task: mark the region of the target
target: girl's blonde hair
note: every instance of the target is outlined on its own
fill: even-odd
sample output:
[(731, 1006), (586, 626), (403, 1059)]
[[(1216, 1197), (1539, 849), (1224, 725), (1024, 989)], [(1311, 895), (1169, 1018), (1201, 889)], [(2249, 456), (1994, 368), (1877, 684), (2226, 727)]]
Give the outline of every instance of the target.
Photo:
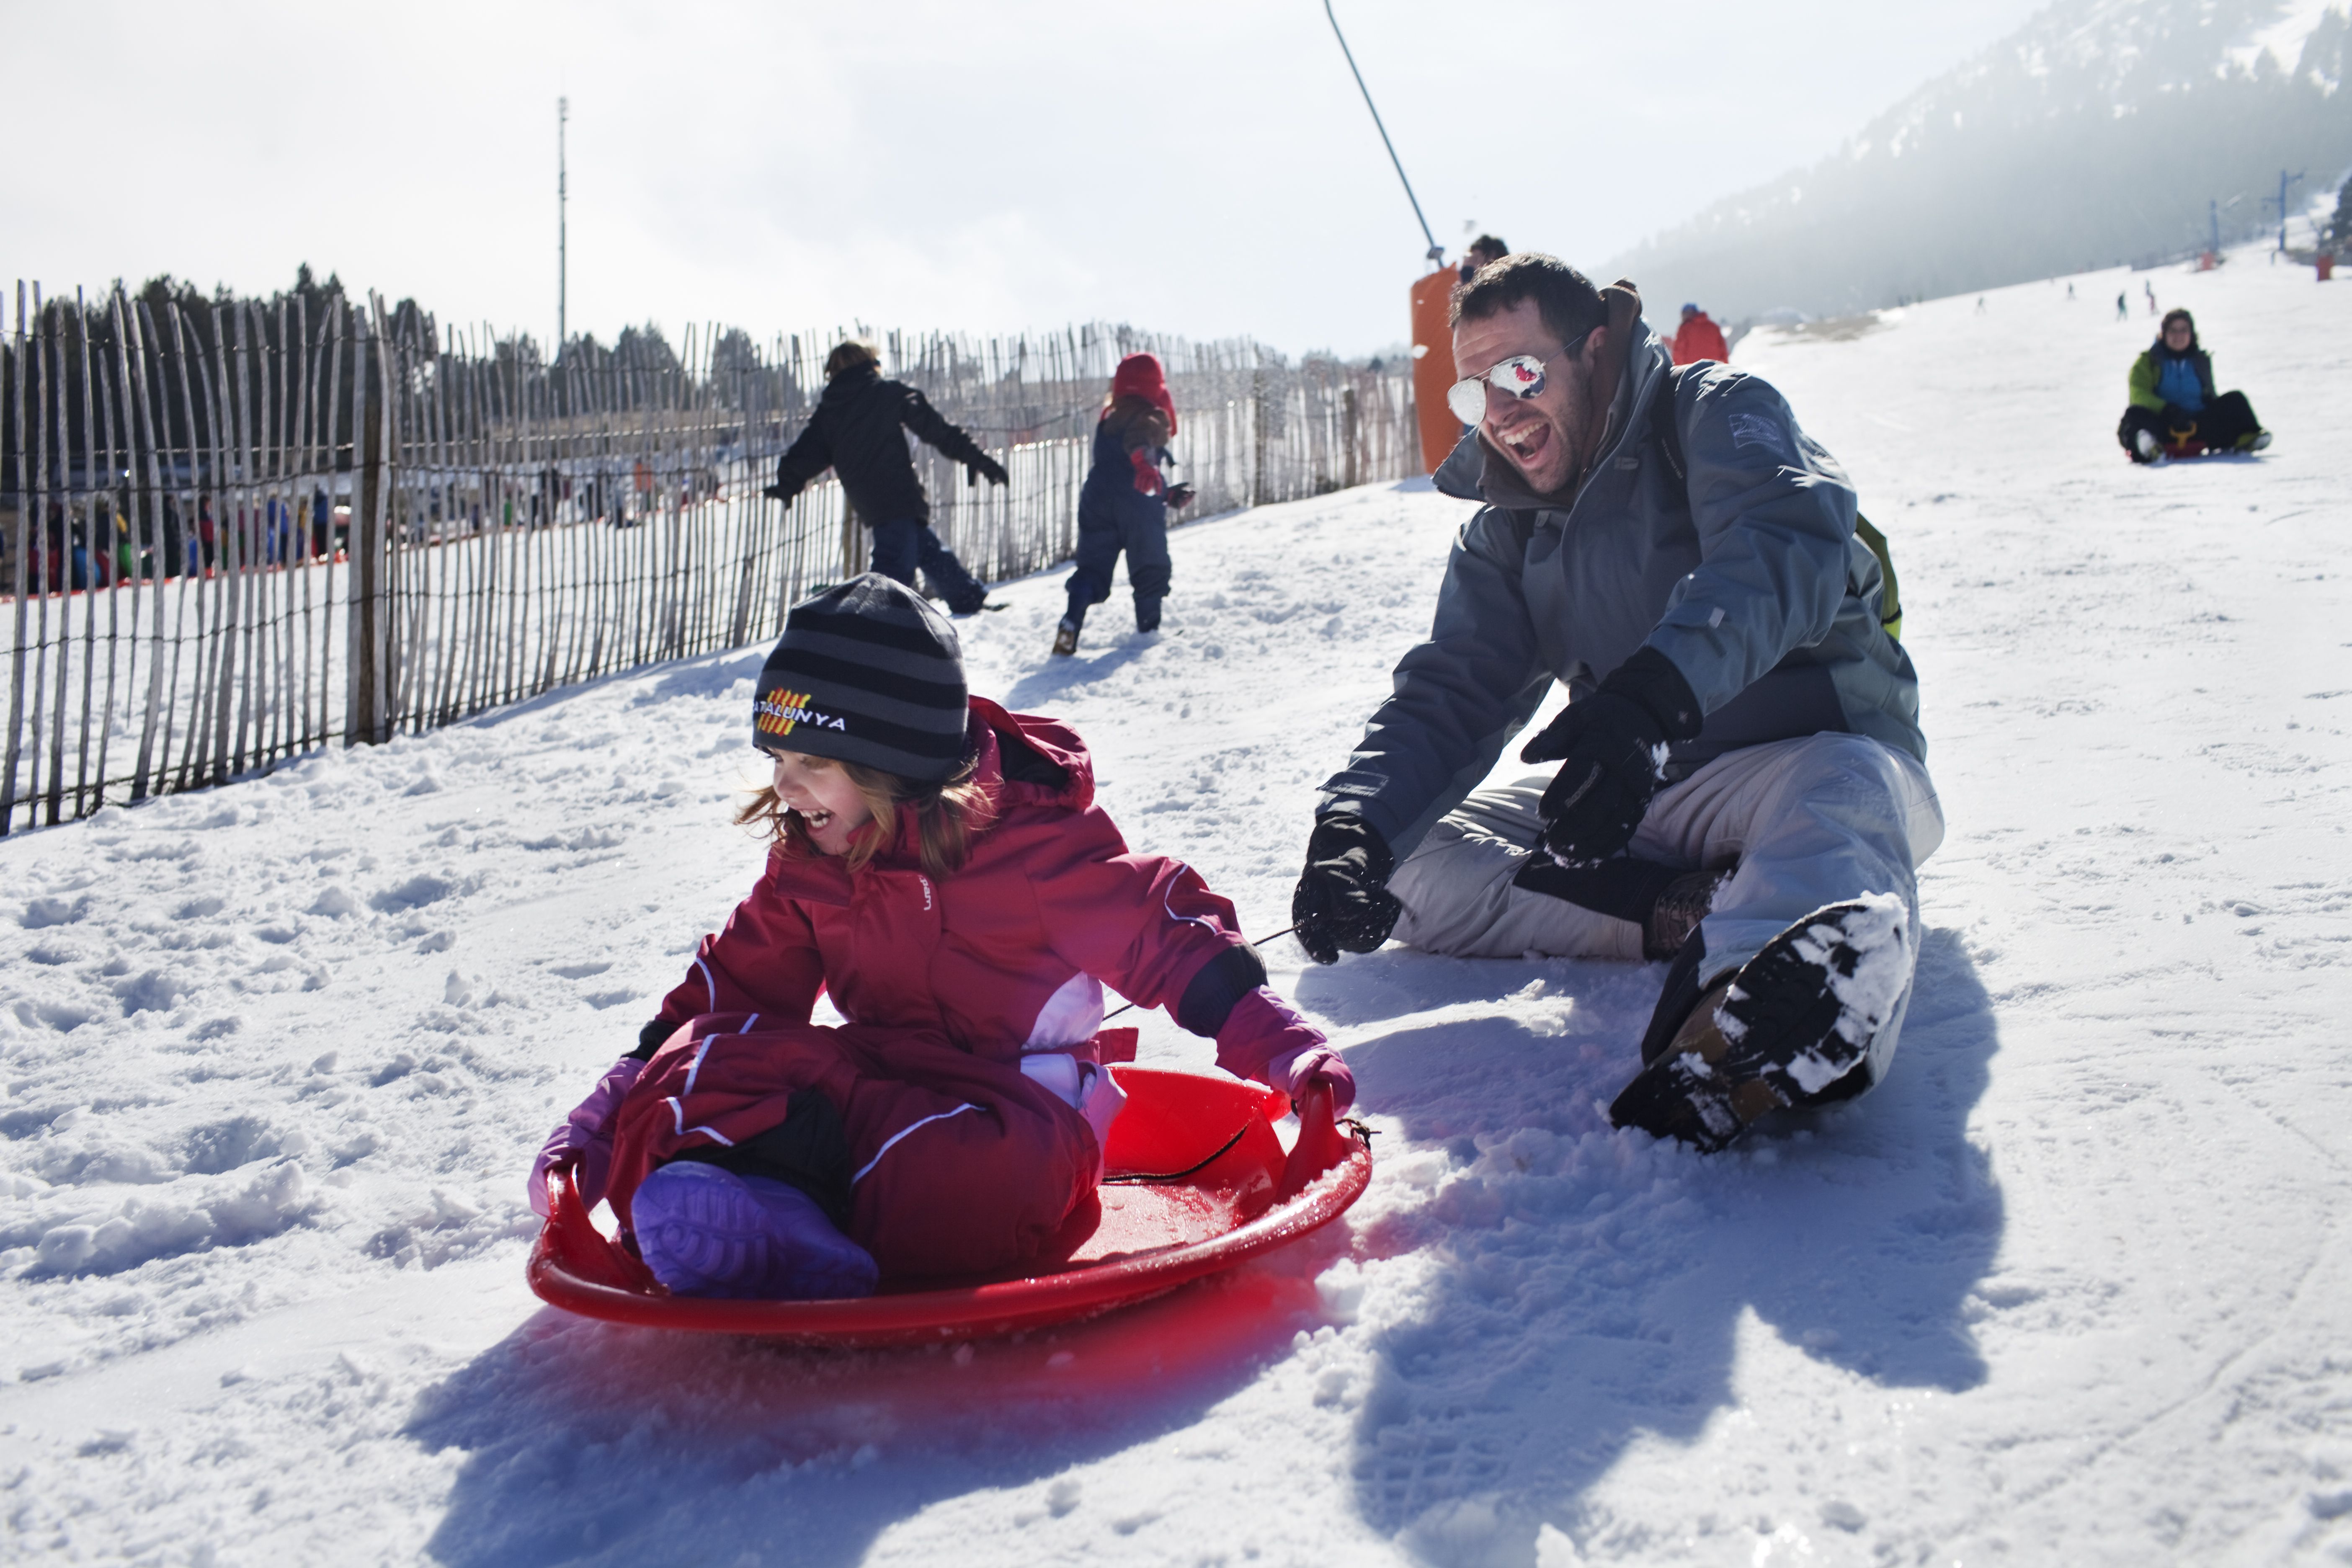
[[(926, 872), (940, 879), (961, 868), (970, 858), (971, 840), (992, 823), (995, 807), (986, 789), (976, 780), (977, 757), (968, 759), (943, 782), (916, 781), (853, 762), (802, 754), (814, 763), (839, 767), (856, 788), (872, 816), (871, 830), (860, 834), (845, 855), (850, 869), (863, 868), (886, 846), (897, 841), (898, 812), (910, 811), (915, 815), (919, 859)], [(733, 818), (738, 826), (765, 825), (769, 840), (788, 858), (815, 858), (821, 854), (798, 814), (784, 806), (772, 784), (762, 785)]]

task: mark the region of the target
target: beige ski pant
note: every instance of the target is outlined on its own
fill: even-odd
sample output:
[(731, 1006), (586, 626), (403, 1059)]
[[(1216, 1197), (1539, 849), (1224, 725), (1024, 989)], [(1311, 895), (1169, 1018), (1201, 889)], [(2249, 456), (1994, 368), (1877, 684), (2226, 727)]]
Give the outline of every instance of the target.
[[(1816, 909), (1868, 892), (1899, 894), (1909, 907), (1909, 956), (1915, 963), (1920, 936), (1915, 868), (1940, 845), (1946, 829), (1939, 801), (1924, 766), (1906, 754), (1860, 735), (1823, 733), (1729, 752), (1655, 796), (1629, 848), (1637, 857), (1691, 868), (1737, 863), (1702, 926), (1706, 951), (1697, 973), (1701, 988), (1747, 961), (1780, 932)], [(1397, 870), (1389, 886), (1403, 907), (1394, 938), (1426, 952), (1473, 957), (1570, 956), (1642, 961), (1643, 931), (1637, 924), (1511, 885), (1541, 834), (1536, 809), (1549, 773), (1473, 795), (1438, 824)], [(1910, 997), (1908, 988), (1870, 1051), (1874, 1081), (1882, 1078)]]

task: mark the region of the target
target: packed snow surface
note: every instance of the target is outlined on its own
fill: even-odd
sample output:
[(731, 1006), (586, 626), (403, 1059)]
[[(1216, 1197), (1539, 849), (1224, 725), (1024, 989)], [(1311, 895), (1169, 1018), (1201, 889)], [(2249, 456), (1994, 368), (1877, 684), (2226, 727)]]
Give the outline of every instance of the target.
[[(1707, 1158), (1606, 1126), (1664, 970), (1591, 962), (1455, 962), (1393, 949), (1321, 970), (1275, 942), (1276, 982), (1346, 1048), (1378, 1138), (1374, 1185), (1343, 1225), (1226, 1279), (1076, 1330), (927, 1352), (827, 1354), (603, 1326), (541, 1310), (524, 1287), (526, 1163), (754, 878), (760, 850), (724, 817), (746, 774), (754, 650), (644, 670), (436, 732), (0, 843), (0, 1253), (9, 1331), (0, 1359), (0, 1555), (21, 1562), (543, 1563), (1914, 1563), (2352, 1561), (2352, 1075), (2347, 713), (2352, 713), (2351, 289), (2245, 252), (2215, 275), (2156, 274), (2278, 437), (2262, 458), (2133, 468), (2113, 441), (2128, 361), (2152, 336), (2137, 277), (2111, 272), (1912, 308), (1841, 342), (1755, 334), (1738, 350), (1847, 465), (1895, 552), (1950, 838), (1924, 872), (1918, 985), (1889, 1082), (1864, 1100)], [(1059, 574), (1010, 585), (1011, 610), (964, 624), (975, 689), (1080, 727), (1130, 840), (1197, 864), (1259, 933), (1283, 927), (1313, 801), (1426, 620), (1460, 504), (1415, 485), (1361, 489), (1182, 530), (1166, 631), (1143, 638), (1106, 605), (1076, 659), (1048, 659)], [(1145, 1059), (1207, 1067), (1207, 1047), (1154, 1016)]]

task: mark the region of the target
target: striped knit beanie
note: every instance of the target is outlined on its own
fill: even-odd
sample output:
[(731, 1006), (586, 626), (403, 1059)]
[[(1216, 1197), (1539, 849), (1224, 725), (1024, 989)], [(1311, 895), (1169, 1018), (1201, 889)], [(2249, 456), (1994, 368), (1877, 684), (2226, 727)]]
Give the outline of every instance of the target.
[(950, 777), (966, 754), (968, 697), (957, 635), (948, 621), (916, 592), (891, 579), (871, 572), (804, 600), (790, 609), (783, 635), (766, 660), (757, 685), (753, 743), (767, 751), (793, 751), (867, 765), (908, 779), (934, 783)]

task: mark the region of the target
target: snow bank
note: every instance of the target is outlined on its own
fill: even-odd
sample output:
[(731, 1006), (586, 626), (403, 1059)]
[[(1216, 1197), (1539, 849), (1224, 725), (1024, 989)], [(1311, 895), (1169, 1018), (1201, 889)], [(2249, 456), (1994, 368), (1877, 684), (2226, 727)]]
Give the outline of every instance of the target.
[[(1916, 307), (1848, 342), (1752, 335), (1741, 347), (1853, 472), (1895, 552), (1950, 839), (1922, 879), (1917, 987), (1885, 1088), (1710, 1160), (1606, 1126), (1663, 972), (1657, 965), (1443, 960), (1394, 948), (1324, 970), (1272, 943), (1276, 980), (1347, 1049), (1378, 1140), (1376, 1181), (1347, 1224), (1226, 1279), (1077, 1330), (950, 1351), (833, 1356), (606, 1328), (539, 1310), (522, 1285), (529, 1153), (634, 1033), (756, 871), (758, 848), (724, 816), (746, 770), (754, 650), (607, 680), (448, 731), (0, 843), (0, 1253), (12, 1333), (0, 1360), (0, 1526), (11, 1560), (1496, 1563), (2318, 1560), (2352, 1554), (2345, 1142), (2352, 1086), (2344, 1053), (2348, 580), (2338, 565), (2352, 447), (2341, 365), (2352, 291), (2241, 254), (2220, 275), (2158, 277), (2280, 437), (2263, 460), (2132, 469), (2112, 440), (2126, 366), (2153, 328), (2098, 302), (2140, 279), (2108, 274)], [(1048, 659), (1057, 578), (1011, 585), (1012, 609), (966, 624), (976, 689), (1078, 724), (1129, 840), (1191, 858), (1259, 933), (1283, 926), (1310, 805), (1427, 619), (1461, 504), (1414, 488), (1360, 489), (1181, 530), (1167, 632), (1139, 638), (1105, 605), (1076, 659)], [(1151, 1016), (1144, 1058), (1202, 1067), (1207, 1047)], [(1855, 1008), (1885, 1002), (1859, 965)]]

